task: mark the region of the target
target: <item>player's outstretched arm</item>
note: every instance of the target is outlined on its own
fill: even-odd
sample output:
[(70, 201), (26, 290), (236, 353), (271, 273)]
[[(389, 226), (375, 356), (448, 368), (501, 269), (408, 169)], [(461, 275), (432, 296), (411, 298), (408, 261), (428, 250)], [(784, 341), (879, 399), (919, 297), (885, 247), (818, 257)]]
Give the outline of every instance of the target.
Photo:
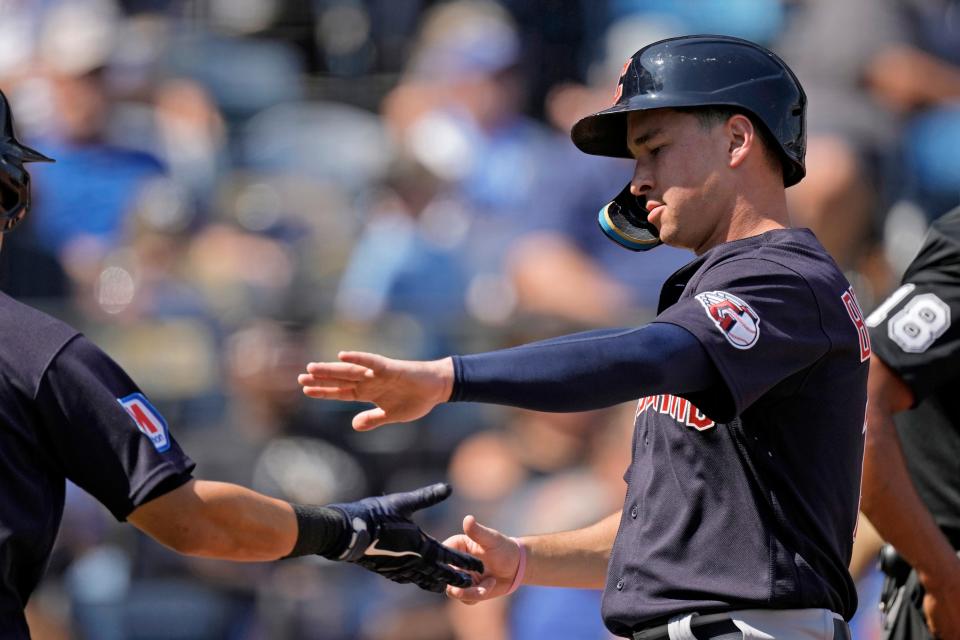
[(307, 372), (298, 376), (298, 380), (307, 396), (314, 398), (370, 402), (376, 404), (375, 408), (357, 414), (353, 420), (353, 427), (360, 431), (369, 430), (388, 423), (413, 421), (429, 413), (436, 405), (448, 401), (453, 387), (454, 373), (451, 357), (435, 361), (416, 361), (398, 360), (371, 353), (345, 351), (338, 354), (338, 362), (308, 363)]
[(266, 496), (237, 485), (199, 480), (192, 481), (139, 507), (128, 518), (131, 523), (166, 546), (184, 554), (238, 561), (268, 561), (287, 557), (316, 554), (335, 560), (352, 562), (397, 582), (412, 582), (429, 591), (442, 592), (448, 585), (469, 586), (472, 581), (465, 571), (483, 572), (482, 563), (466, 554), (445, 547), (422, 531), (411, 519), (413, 512), (440, 503), (452, 493), (449, 485), (437, 484), (412, 491), (322, 507), (295, 505)]
[(864, 461), (862, 509), (881, 535), (903, 555), (917, 571), (926, 593), (923, 606), (930, 628), (939, 639), (960, 640), (960, 560), (917, 493), (909, 475), (892, 415), (910, 408), (913, 403), (913, 394), (907, 385), (875, 355), (871, 359), (868, 392), (868, 417)]
[(298, 379), (306, 395), (317, 398), (372, 402), (378, 406), (357, 415), (352, 422), (355, 429), (368, 430), (387, 423), (412, 421), (426, 414), (437, 404), (448, 401), (471, 401), (505, 405), (541, 411), (582, 411), (606, 407), (647, 395), (663, 393), (679, 394), (718, 388), (724, 382), (700, 341), (685, 329), (672, 324), (656, 322), (637, 329), (609, 329), (575, 334), (492, 352), (425, 362), (395, 360), (374, 354), (341, 351), (338, 362), (310, 363)]
[(603, 588), (610, 554), (622, 514), (618, 512), (589, 527), (573, 531), (514, 539), (481, 524), (472, 516), (467, 516), (463, 523), (464, 533), (447, 539), (444, 545), (475, 557), (483, 562), (485, 569), (472, 587), (451, 586), (447, 588), (447, 595), (468, 605), (506, 595), (522, 584), (595, 589)]

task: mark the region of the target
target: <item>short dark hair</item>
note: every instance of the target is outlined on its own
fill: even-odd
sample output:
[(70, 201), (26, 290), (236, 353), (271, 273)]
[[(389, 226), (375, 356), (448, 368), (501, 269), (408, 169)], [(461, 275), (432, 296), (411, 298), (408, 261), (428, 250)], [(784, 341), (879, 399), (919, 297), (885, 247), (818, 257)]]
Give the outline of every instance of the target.
[(778, 168), (783, 176), (787, 171), (779, 144), (772, 134), (760, 120), (748, 111), (732, 106), (717, 105), (717, 106), (681, 107), (675, 110), (694, 115), (704, 129), (709, 129), (719, 124), (725, 123), (729, 118), (735, 115), (743, 115), (750, 120), (762, 143), (764, 150), (764, 154), (772, 166)]

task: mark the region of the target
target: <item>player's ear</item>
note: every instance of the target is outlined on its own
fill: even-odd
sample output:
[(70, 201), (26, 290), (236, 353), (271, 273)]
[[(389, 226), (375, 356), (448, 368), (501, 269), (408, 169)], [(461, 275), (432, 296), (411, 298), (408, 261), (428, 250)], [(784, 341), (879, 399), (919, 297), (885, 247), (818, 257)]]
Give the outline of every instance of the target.
[(731, 169), (739, 166), (745, 161), (751, 150), (758, 147), (755, 127), (749, 118), (741, 114), (735, 114), (728, 119), (724, 128), (728, 144), (728, 162)]

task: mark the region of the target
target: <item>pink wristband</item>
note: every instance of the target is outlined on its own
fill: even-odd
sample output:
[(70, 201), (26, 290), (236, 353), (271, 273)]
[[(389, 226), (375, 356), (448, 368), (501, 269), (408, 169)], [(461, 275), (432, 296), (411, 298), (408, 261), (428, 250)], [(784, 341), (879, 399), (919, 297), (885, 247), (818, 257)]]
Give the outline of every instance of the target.
[(527, 554), (525, 547), (519, 539), (515, 538), (509, 538), (519, 546), (520, 557), (516, 574), (510, 587), (505, 595), (509, 595), (516, 591), (522, 584), (526, 568)]

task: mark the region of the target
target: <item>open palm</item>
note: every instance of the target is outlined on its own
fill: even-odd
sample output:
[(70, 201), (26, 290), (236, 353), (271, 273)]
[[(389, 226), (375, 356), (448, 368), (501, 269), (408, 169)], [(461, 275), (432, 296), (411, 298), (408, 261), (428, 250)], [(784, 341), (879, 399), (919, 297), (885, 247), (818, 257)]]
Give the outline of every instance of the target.
[(304, 394), (312, 398), (370, 402), (378, 406), (355, 415), (352, 422), (353, 427), (360, 431), (370, 430), (389, 423), (413, 421), (427, 414), (438, 404), (448, 400), (452, 388), (453, 368), (449, 358), (432, 362), (397, 360), (371, 353), (346, 351), (338, 354), (338, 362), (308, 363), (306, 373), (298, 375), (298, 381), (303, 387)]

